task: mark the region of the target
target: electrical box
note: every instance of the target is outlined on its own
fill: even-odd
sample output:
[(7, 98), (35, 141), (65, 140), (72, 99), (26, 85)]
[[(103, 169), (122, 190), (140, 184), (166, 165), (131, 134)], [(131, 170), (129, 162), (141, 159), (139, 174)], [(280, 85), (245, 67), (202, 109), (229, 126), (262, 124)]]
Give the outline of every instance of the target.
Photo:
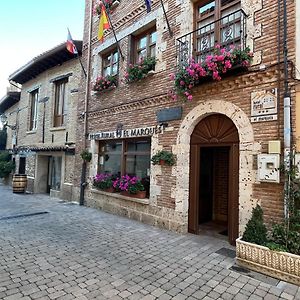
[(262, 182), (268, 182), (279, 183), (280, 181), (280, 173), (279, 169), (280, 161), (280, 155), (278, 154), (259, 154), (257, 159), (258, 163), (258, 180)]
[(274, 141), (269, 141), (268, 144), (268, 153), (271, 154), (280, 154), (281, 152), (281, 144), (280, 140), (272, 140)]

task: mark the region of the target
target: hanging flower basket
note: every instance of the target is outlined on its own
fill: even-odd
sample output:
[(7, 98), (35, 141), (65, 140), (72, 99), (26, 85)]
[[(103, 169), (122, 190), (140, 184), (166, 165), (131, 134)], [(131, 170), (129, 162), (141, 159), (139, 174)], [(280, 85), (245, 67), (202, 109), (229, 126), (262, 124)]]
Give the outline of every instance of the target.
[(174, 81), (174, 88), (169, 92), (169, 96), (174, 100), (177, 100), (179, 96), (183, 96), (187, 100), (191, 101), (193, 99), (192, 92), (193, 87), (197, 86), (205, 80), (212, 80), (220, 81), (227, 72), (238, 66), (246, 68), (250, 65), (253, 57), (253, 54), (248, 46), (244, 51), (232, 45), (230, 48), (222, 48), (218, 45), (216, 45), (212, 55), (207, 55), (205, 61), (196, 63), (194, 59), (190, 59), (189, 63), (185, 66), (180, 67), (176, 74), (170, 74), (170, 80)]

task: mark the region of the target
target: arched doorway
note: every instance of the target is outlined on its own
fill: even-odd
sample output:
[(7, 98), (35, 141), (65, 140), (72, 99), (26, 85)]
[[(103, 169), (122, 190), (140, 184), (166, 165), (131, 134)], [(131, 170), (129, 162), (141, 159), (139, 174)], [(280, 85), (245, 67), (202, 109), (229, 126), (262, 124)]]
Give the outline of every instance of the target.
[(189, 199), (188, 228), (189, 232), (195, 233), (199, 233), (199, 225), (206, 223), (221, 225), (225, 228), (224, 233), (228, 235), (229, 242), (233, 245), (238, 235), (238, 201), (239, 193), (238, 189), (239, 183), (239, 137), (237, 129), (232, 121), (224, 115), (220, 114), (213, 114), (200, 121), (193, 131), (191, 138), (190, 167), (190, 182)]

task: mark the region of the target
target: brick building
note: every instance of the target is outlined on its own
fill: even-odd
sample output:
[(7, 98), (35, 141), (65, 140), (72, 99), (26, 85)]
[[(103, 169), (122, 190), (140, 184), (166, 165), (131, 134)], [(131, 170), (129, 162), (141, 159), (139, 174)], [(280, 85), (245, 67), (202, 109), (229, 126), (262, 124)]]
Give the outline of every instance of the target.
[[(28, 182), (27, 190), (36, 193), (45, 193), (66, 199), (72, 200), (73, 175), (75, 162), (75, 151), (76, 131), (75, 120), (77, 112), (78, 93), (81, 77), (81, 67), (77, 58), (66, 50), (66, 44), (63, 43), (48, 51), (41, 54), (16, 71), (9, 77), (9, 81), (22, 85), (18, 101), (6, 99), (7, 105), (1, 104), (3, 108), (2, 113), (9, 117), (8, 124), (14, 124), (13, 128), (8, 129), (7, 149), (11, 149), (16, 162), (16, 173), (26, 174)], [(81, 56), (82, 41), (75, 41), (76, 45)], [(11, 136), (14, 136), (13, 145), (12, 144)]]
[[(218, 231), (227, 234), (230, 243), (242, 232), (254, 206), (258, 203), (262, 205), (267, 223), (281, 219), (284, 211), (283, 196), (283, 179), (276, 167), (283, 159), (284, 136), (284, 98), (291, 98), (292, 143), (299, 142), (300, 128), (296, 121), (295, 105), (299, 105), (299, 54), (299, 37), (299, 1), (287, 1), (287, 21), (284, 16), (284, 3), (275, 1), (249, 0), (181, 1), (173, 0), (163, 1), (172, 34), (170, 34), (160, 1), (152, 0), (152, 9), (148, 14), (143, 0), (123, 1), (114, 1), (110, 16), (120, 46), (119, 50), (111, 29), (106, 31), (104, 43), (97, 40), (99, 17), (91, 12), (94, 1), (86, 1), (85, 24), (83, 47), (83, 58), (88, 68), (88, 77), (86, 82), (87, 95), (82, 92), (78, 110), (78, 145), (80, 149), (89, 148), (93, 155), (92, 160), (88, 165), (87, 177), (90, 183), (85, 190), (85, 205), (96, 207), (150, 224), (176, 231), (197, 233), (206, 224), (217, 224)], [(168, 77), (193, 56), (198, 62), (204, 62), (214, 49), (216, 43), (229, 49), (231, 44), (244, 51), (248, 46), (253, 53), (252, 65), (247, 68), (233, 68), (223, 76), (222, 80), (205, 79), (192, 89), (192, 101), (174, 101), (167, 95), (174, 84)], [(141, 200), (95, 190), (89, 179), (97, 173), (105, 172), (136, 175), (149, 182), (148, 198)], [(127, 83), (125, 79), (129, 64), (136, 64), (140, 58), (155, 56), (156, 61), (154, 73), (136, 82)], [(118, 84), (115, 89), (100, 93), (93, 92), (93, 84), (99, 75), (117, 75)], [(149, 160), (160, 149), (172, 150), (176, 157), (176, 164), (172, 166), (152, 165)], [(79, 196), (81, 161), (78, 157), (75, 169), (75, 185)], [(284, 50), (285, 40), (288, 52), (285, 62)], [(285, 39), (285, 25), (289, 28)]]

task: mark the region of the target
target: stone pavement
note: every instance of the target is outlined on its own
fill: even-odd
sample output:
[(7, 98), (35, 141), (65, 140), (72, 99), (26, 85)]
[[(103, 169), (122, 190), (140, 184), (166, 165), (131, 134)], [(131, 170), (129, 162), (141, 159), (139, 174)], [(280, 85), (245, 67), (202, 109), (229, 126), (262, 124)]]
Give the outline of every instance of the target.
[(292, 285), (252, 273), (244, 274), (230, 268), (234, 265), (233, 248), (223, 239), (188, 234), (182, 235), (152, 227), (135, 221), (105, 213), (101, 211), (68, 203), (43, 195), (21, 195), (13, 194), (10, 188), (0, 184), (0, 299), (8, 300), (43, 299), (146, 299), (178, 299), (254, 299), (300, 299), (300, 288)]

